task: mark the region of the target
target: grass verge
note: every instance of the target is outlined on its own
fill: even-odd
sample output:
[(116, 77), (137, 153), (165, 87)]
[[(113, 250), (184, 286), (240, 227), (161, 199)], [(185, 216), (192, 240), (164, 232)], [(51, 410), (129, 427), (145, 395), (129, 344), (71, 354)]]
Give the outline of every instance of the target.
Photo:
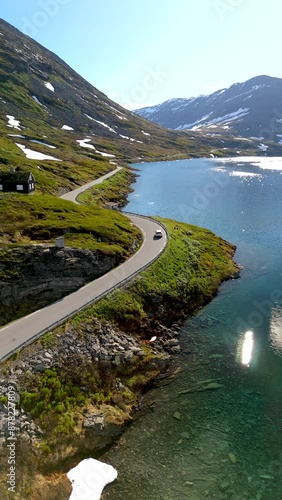
[(131, 225), (129, 220), (120, 213), (102, 209), (97, 206), (86, 207), (48, 195), (20, 196), (16, 194), (10, 194), (0, 198), (0, 244), (12, 244), (52, 243), (57, 236), (65, 235), (67, 246), (73, 246), (77, 248), (86, 248), (90, 250), (103, 250), (107, 253), (122, 253), (125, 257), (129, 255), (132, 242), (140, 237), (139, 230)]
[(102, 205), (106, 202), (118, 202), (120, 206), (124, 206), (126, 204), (126, 200), (129, 193), (133, 191), (131, 185), (135, 180), (135, 175), (132, 171), (127, 168), (123, 168), (123, 169), (112, 177), (106, 180), (94, 187), (84, 192), (78, 196), (78, 200), (81, 204), (90, 205), (97, 204)]
[(90, 308), (82, 312), (73, 321), (80, 322), (85, 320), (92, 315), (111, 321), (119, 327), (144, 335), (148, 328), (148, 321), (159, 321), (169, 326), (176, 320), (185, 316), (209, 301), (216, 293), (221, 282), (238, 273), (238, 268), (232, 259), (236, 247), (206, 229), (183, 223), (174, 223), (176, 221), (155, 217), (166, 225), (169, 235), (168, 245), (163, 255), (147, 270), (141, 273), (138, 278), (124, 288), (116, 290)]

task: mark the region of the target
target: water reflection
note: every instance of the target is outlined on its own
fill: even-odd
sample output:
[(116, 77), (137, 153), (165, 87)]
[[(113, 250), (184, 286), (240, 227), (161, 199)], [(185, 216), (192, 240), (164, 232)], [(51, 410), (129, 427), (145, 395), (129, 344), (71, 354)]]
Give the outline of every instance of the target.
[(254, 340), (253, 337), (253, 332), (251, 331), (247, 331), (244, 336), (242, 347), (241, 359), (241, 363), (245, 365), (249, 366), (250, 363), (252, 359), (253, 349)]
[(270, 323), (270, 342), (273, 348), (278, 354), (282, 355), (282, 307), (277, 305), (277, 306), (272, 309)]

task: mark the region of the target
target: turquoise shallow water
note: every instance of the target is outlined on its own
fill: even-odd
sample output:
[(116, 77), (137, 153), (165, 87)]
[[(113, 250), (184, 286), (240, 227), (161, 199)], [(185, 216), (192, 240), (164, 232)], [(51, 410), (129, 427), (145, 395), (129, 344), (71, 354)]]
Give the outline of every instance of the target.
[[(224, 499), (277, 500), (282, 498), (282, 209), (282, 172), (278, 164), (272, 164), (273, 169), (264, 169), (249, 163), (223, 163), (216, 160), (186, 160), (182, 161), (137, 165), (140, 173), (126, 209), (134, 212), (169, 217), (206, 227), (237, 245), (236, 259), (243, 267), (241, 278), (224, 283), (218, 296), (195, 316), (186, 322), (181, 337), (183, 352), (176, 362), (179, 369), (178, 375), (169, 384), (152, 391), (146, 396), (147, 402), (152, 403), (151, 411), (131, 425), (116, 446), (102, 458), (116, 467), (119, 473), (118, 481), (106, 491), (105, 498), (119, 500), (180, 500), (184, 499), (199, 500), (207, 498)], [(211, 380), (223, 386), (217, 389), (177, 395), (182, 391), (192, 388), (203, 380)]]

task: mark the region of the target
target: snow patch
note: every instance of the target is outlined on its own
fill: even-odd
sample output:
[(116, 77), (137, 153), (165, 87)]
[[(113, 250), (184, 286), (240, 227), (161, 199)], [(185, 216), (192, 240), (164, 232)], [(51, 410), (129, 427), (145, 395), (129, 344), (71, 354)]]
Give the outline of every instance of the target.
[(100, 154), (104, 157), (108, 157), (115, 158), (115, 155), (106, 153), (96, 150), (95, 146), (91, 144), (87, 144), (92, 140), (87, 138), (82, 140), (79, 140), (75, 141), (79, 143), (81, 147), (91, 149), (95, 151), (95, 153)]
[[(180, 126), (176, 128), (176, 130), (180, 130), (188, 128), (192, 128), (192, 130), (196, 130), (196, 129), (201, 127), (202, 126), (198, 124), (200, 124), (209, 118), (213, 113), (212, 112), (207, 115), (206, 115), (200, 119), (196, 120), (196, 121), (189, 124), (185, 124)], [(201, 124), (204, 126), (205, 124), (206, 123)], [(195, 126), (198, 125), (197, 127)]]
[(160, 105), (153, 107), (149, 107), (141, 109), (142, 110), (136, 110), (138, 111), (142, 111), (142, 114), (151, 114), (158, 110), (159, 106)]
[(244, 116), (249, 113), (249, 108), (240, 108), (236, 111), (211, 120), (207, 120), (212, 113), (200, 119), (193, 123), (180, 126), (175, 130), (180, 130), (186, 128), (190, 128), (195, 131), (204, 127), (211, 128), (216, 128), (216, 124), (223, 125), (221, 124), (229, 125), (233, 121), (238, 119)]
[(256, 85), (252, 87), (253, 90), (257, 90), (261, 88), (264, 88), (265, 86), (265, 84), (261, 84), (263, 85)]
[(53, 85), (49, 82), (45, 82), (44, 84), (47, 89), (53, 92), (55, 91), (53, 90), (55, 90)]
[(56, 147), (52, 145), (46, 143), (38, 140), (30, 140), (29, 142), (35, 143), (43, 145), (52, 149), (56, 149)]
[(97, 150), (95, 152), (102, 155), (104, 157), (110, 157), (115, 158), (115, 155), (102, 152), (101, 152)]
[(125, 120), (128, 121), (128, 120), (125, 116), (121, 116), (115, 113), (115, 114), (117, 117), (118, 118), (121, 120)]
[(67, 125), (63, 125), (62, 128), (64, 130), (72, 131), (75, 130), (71, 127)]
[(14, 116), (10, 115), (6, 115), (8, 119), (8, 126), (12, 128), (17, 128), (15, 129), (21, 130), (20, 123), (20, 121), (16, 120)]
[(148, 133), (147, 133), (142, 130), (141, 132), (146, 136), (150, 136), (152, 134)]
[(217, 124), (223, 122), (221, 123), (228, 121), (232, 121), (242, 117), (249, 113), (249, 108), (240, 108), (236, 111), (214, 119), (210, 121), (209, 120), (209, 124)]
[(108, 484), (114, 481), (117, 477), (117, 470), (112, 467), (112, 466), (95, 459), (91, 458), (82, 461), (67, 473), (67, 477), (71, 481), (73, 489), (69, 500), (100, 500), (104, 487)]
[(269, 147), (269, 146), (262, 144), (258, 145), (258, 148), (263, 151), (267, 151)]
[(41, 106), (43, 106), (41, 102), (40, 102), (36, 96), (32, 96), (32, 97), (35, 101), (37, 103)]
[(100, 125), (108, 129), (112, 132), (116, 134), (117, 132), (108, 125), (105, 123), (97, 120), (86, 114), (85, 114), (90, 120), (94, 121)]
[(91, 144), (87, 144), (92, 140), (90, 139), (84, 139), (82, 140), (76, 140), (78, 141), (75, 141), (79, 143), (81, 147), (95, 150), (96, 152), (96, 148)]
[(131, 138), (127, 136), (125, 136), (121, 134), (119, 134), (120, 137), (131, 141), (131, 142), (135, 142), (143, 144), (143, 142), (139, 140), (137, 140), (133, 138)]
[(119, 119), (128, 121), (127, 117), (120, 111), (115, 108), (112, 106), (106, 103), (107, 106), (112, 109), (115, 113), (115, 114)]
[(217, 95), (222, 95), (220, 94), (226, 93), (224, 92), (228, 89), (225, 88), (221, 90), (216, 92)]
[(244, 92), (233, 97), (225, 100), (224, 102), (231, 102), (231, 101), (248, 94), (251, 92), (252, 92), (253, 89), (250, 90), (245, 92)]
[(63, 161), (54, 157), (47, 155), (38, 152), (27, 148), (23, 145), (19, 144), (16, 143), (16, 144), (24, 153), (28, 159), (45, 160), (50, 160), (59, 161)]

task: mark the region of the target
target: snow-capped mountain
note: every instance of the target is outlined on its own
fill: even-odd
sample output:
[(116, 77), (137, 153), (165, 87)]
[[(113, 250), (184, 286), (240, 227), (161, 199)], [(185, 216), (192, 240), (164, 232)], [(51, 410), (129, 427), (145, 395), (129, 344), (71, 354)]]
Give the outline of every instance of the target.
[(183, 99), (172, 99), (156, 106), (139, 109), (134, 111), (139, 115), (167, 128), (177, 130), (210, 130), (220, 128), (240, 136), (260, 138), (280, 142), (282, 137), (282, 79), (265, 76), (259, 76), (242, 83), (237, 83), (226, 89), (219, 90), (209, 95), (201, 95), (195, 98)]
[[(22, 168), (27, 161), (26, 169), (32, 168), (31, 155), (35, 155), (33, 150), (36, 149), (36, 158), (50, 157), (50, 147), (58, 162), (68, 162), (67, 170), (72, 163), (75, 175), (61, 168), (56, 169), (56, 173), (59, 177), (66, 175), (71, 183), (76, 183), (77, 166), (86, 161), (88, 170), (92, 168), (92, 161), (98, 164), (120, 159), (138, 161), (146, 158), (155, 159), (187, 157), (232, 156), (242, 154), (254, 155), (260, 153), (261, 146), (268, 155), (280, 155), (281, 146), (269, 141), (264, 146), (252, 139), (242, 141), (239, 137), (223, 134), (204, 133), (195, 131), (169, 130), (143, 118), (113, 102), (103, 93), (89, 83), (57, 56), (0, 18), (0, 128), (1, 170), (15, 165), (15, 161), (20, 161)], [(47, 170), (40, 167), (42, 175)], [(38, 178), (37, 165), (34, 170)]]

